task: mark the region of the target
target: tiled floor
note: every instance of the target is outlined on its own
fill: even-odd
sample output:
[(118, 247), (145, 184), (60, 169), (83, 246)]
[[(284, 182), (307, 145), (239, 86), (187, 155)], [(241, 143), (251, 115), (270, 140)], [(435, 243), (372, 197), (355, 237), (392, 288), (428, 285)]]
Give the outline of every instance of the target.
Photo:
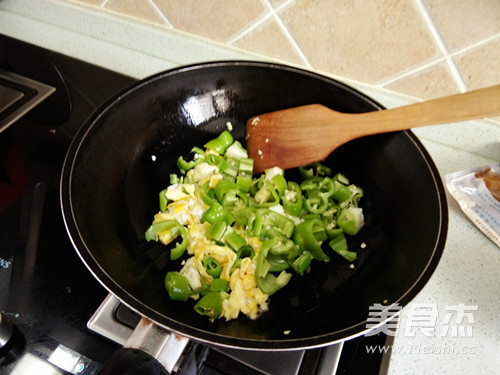
[(419, 98), (427, 99), (500, 83), (500, 0), (494, 0), (229, 0), (198, 1), (194, 0), (66, 0), (82, 3), (111, 12), (115, 12), (164, 27), (195, 35), (234, 47), (277, 58), (282, 61), (395, 91)]

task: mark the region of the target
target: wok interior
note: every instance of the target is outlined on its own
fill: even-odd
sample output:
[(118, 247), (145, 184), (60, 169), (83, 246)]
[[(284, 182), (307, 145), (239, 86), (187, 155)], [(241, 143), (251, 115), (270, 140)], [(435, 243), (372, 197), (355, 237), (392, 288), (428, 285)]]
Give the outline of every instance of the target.
[[(366, 192), (361, 204), (365, 212), (365, 228), (349, 242), (352, 249), (358, 251), (357, 268), (351, 269), (348, 262), (332, 254), (329, 264), (313, 263), (311, 273), (294, 277), (288, 286), (271, 297), (270, 310), (254, 321), (242, 317), (229, 323), (222, 320), (211, 323), (191, 310), (193, 303), (170, 302), (163, 286), (163, 277), (168, 269), (180, 268), (179, 263), (169, 262), (162, 246), (144, 242), (144, 233), (158, 209), (158, 192), (169, 184), (169, 173), (177, 173), (175, 165), (178, 155), (187, 155), (192, 146), (200, 146), (226, 128), (227, 120), (234, 126), (233, 135), (243, 140), (246, 119), (257, 114), (304, 104), (320, 103), (343, 112), (363, 112), (379, 109), (377, 104), (351, 89), (325, 78), (293, 69), (262, 64), (227, 63), (187, 68), (159, 75), (139, 84), (114, 100), (83, 127), (67, 157), (73, 162), (66, 167), (67, 200), (71, 203), (71, 214), (64, 208), (69, 231), (80, 254), (88, 266), (107, 288), (136, 310), (162, 324), (186, 335), (227, 345), (260, 348), (294, 348), (320, 345), (364, 331), (369, 306), (375, 303), (406, 303), (420, 290), (437, 263), (444, 242), (446, 209), (442, 189), (428, 156), (411, 134), (402, 132), (369, 137), (351, 142), (332, 153), (326, 162), (334, 171), (343, 173)], [(293, 177), (294, 171), (287, 171), (286, 176)]]

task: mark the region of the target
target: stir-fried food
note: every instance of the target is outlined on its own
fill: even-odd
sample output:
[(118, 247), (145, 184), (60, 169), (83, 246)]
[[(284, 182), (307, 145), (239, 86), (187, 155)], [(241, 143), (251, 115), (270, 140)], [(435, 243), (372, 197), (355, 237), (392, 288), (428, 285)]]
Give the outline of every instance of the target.
[(292, 276), (313, 272), (313, 261), (329, 262), (331, 256), (341, 256), (350, 263), (356, 261), (357, 253), (348, 249), (346, 236), (355, 236), (364, 225), (363, 210), (357, 205), (363, 194), (362, 189), (350, 183), (344, 175), (335, 174), (327, 167), (319, 163), (299, 168), (302, 181), (287, 181), (284, 170), (275, 166), (259, 176), (253, 176), (253, 163), (244, 147), (227, 130), (201, 147), (192, 148), (192, 160), (188, 161), (180, 156), (177, 163), (180, 172), (170, 176), (170, 185), (159, 193), (160, 210), (145, 234), (146, 241), (159, 241), (167, 246), (172, 260), (183, 259), (181, 269), (166, 273), (165, 286), (170, 299), (178, 301), (196, 300), (193, 310), (212, 319), (236, 319), (241, 313), (254, 320), (268, 308), (269, 297), (287, 285)]

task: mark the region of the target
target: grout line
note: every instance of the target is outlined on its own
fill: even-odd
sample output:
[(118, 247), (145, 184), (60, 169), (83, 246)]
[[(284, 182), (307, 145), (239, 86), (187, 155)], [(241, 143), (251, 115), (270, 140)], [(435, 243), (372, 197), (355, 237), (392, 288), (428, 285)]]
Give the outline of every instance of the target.
[(166, 15), (161, 10), (157, 5), (154, 0), (149, 0), (150, 3), (155, 10), (156, 13), (165, 21), (167, 26), (171, 28), (174, 28), (173, 24), (170, 21)]
[(256, 29), (263, 24), (269, 19), (273, 16), (269, 13), (265, 13), (264, 15), (259, 18), (254, 22), (249, 24), (250, 25), (244, 28), (229, 39), (226, 43), (231, 45), (235, 43)]
[(445, 56), (443, 56), (421, 64), (416, 67), (414, 67), (403, 72), (386, 79), (375, 84), (376, 87), (382, 87), (386, 86), (410, 76), (423, 71), (431, 67), (447, 60)]
[(482, 46), (497, 39), (500, 39), (500, 33), (498, 33), (476, 42), (466, 46), (450, 54), (451, 57), (457, 56)]
[(103, 0), (99, 6), (99, 7), (104, 8), (109, 1), (110, 0)]
[[(443, 62), (447, 61), (446, 55), (441, 57), (437, 58), (401, 73), (387, 79), (379, 82), (374, 85), (378, 88), (383, 88), (386, 86), (410, 76), (423, 71), (433, 66)], [(456, 57), (468, 52), (474, 49), (485, 45), (500, 38), (500, 33), (488, 37), (479, 41), (469, 45), (461, 49), (449, 54), (450, 58)]]
[(292, 1), (288, 1), (282, 4), (275, 10), (268, 0), (261, 0), (267, 7), (275, 20), (284, 34), (307, 68), (311, 69), (313, 68), (308, 59), (291, 33), (277, 13), (276, 10), (280, 10), (292, 3)]
[(462, 92), (466, 92), (468, 88), (456, 65), (455, 65), (443, 40), (439, 32), (424, 4), (423, 5), (423, 0), (413, 0), (419, 10), (433, 37), (438, 47), (445, 57), (445, 60), (451, 73), (457, 84)]

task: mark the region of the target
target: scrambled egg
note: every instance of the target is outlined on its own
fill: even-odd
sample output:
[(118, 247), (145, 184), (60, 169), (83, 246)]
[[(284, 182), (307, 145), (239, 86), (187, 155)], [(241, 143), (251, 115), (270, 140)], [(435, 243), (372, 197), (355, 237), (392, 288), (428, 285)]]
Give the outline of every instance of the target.
[[(267, 303), (269, 296), (261, 291), (256, 284), (255, 277), (255, 259), (246, 258), (242, 259), (240, 267), (231, 272), (232, 267), (237, 258), (236, 253), (228, 247), (219, 245), (214, 241), (207, 238), (207, 233), (210, 228), (210, 224), (201, 222), (202, 215), (209, 207), (200, 199), (200, 186), (209, 181), (210, 185), (215, 187), (222, 177), (216, 168), (206, 163), (201, 163), (187, 173), (193, 175), (195, 184), (189, 184), (181, 183), (170, 185), (165, 192), (168, 202), (165, 212), (158, 212), (154, 218), (154, 222), (174, 219), (187, 228), (188, 236), (187, 254), (191, 256), (184, 262), (180, 273), (186, 277), (193, 292), (192, 298), (200, 298), (197, 292), (201, 290), (204, 284), (210, 284), (214, 278), (206, 272), (203, 262), (205, 258), (211, 257), (217, 260), (222, 266), (221, 278), (229, 282), (228, 298), (223, 300), (223, 310), (221, 316), (227, 320), (236, 319), (241, 312), (253, 320), (269, 308)], [(245, 231), (240, 228), (235, 228), (239, 234), (244, 237), (257, 254), (261, 244), (258, 238), (247, 238)], [(169, 233), (160, 233), (159, 240), (166, 245), (174, 240)]]
[(257, 287), (255, 279), (255, 264), (252, 259), (247, 257), (242, 260), (240, 268), (236, 269), (230, 277), (230, 286), (231, 292), (228, 298), (223, 301), (223, 316), (228, 320), (237, 318), (240, 312), (252, 319), (256, 319), (262, 311), (266, 311), (268, 307), (267, 303), (268, 295), (264, 293)]

